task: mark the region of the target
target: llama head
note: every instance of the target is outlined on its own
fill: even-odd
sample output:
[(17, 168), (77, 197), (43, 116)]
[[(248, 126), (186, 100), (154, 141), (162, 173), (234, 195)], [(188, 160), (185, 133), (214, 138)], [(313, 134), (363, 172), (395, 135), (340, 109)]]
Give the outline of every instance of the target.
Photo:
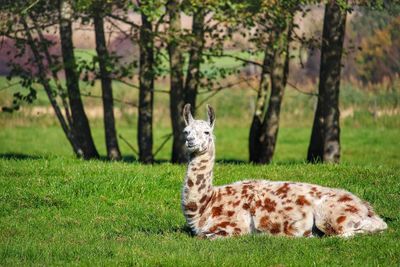
[(195, 120), (192, 115), (190, 109), (191, 108), (190, 104), (185, 104), (183, 111), (183, 116), (186, 126), (183, 133), (184, 133), (186, 142), (185, 143), (188, 150), (190, 154), (202, 153), (206, 151), (212, 147), (214, 141), (213, 132), (215, 120), (215, 114), (213, 108), (207, 104), (207, 121), (201, 120)]

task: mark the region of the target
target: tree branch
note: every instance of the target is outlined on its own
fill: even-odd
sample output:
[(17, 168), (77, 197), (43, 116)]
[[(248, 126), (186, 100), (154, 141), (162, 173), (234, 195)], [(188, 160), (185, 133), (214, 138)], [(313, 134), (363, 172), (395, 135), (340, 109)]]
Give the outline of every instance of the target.
[(31, 4), (23, 10), (22, 9), (21, 14), (26, 14), (27, 11), (36, 5), (39, 1), (40, 0), (37, 0)]
[(138, 158), (139, 154), (138, 151), (125, 139), (120, 133), (118, 136), (118, 137), (127, 144), (129, 148), (133, 151), (133, 152)]
[(169, 133), (171, 134), (167, 134), (165, 137), (165, 138), (162, 143), (159, 147), (155, 152), (153, 155), (154, 159), (155, 157), (161, 150), (168, 141), (172, 138), (173, 134), (174, 133)]
[(226, 57), (233, 58), (239, 61), (244, 62), (246, 63), (255, 65), (259, 67), (263, 67), (261, 63), (254, 61), (242, 58), (242, 57), (232, 55), (224, 54), (218, 55), (216, 54), (204, 53), (205, 56), (218, 57)]
[(126, 18), (123, 18), (118, 16), (111, 13), (109, 14), (107, 14), (107, 16), (115, 20), (122, 22), (131, 26), (134, 28), (138, 29), (139, 31), (140, 27), (140, 26), (135, 23), (131, 21)]
[[(137, 107), (137, 104), (133, 102), (125, 101), (120, 99), (112, 98), (113, 101), (119, 103), (129, 105), (133, 107)], [(109, 98), (104, 98), (101, 96), (89, 94), (82, 93), (79, 95), (86, 97), (88, 97), (100, 99), (107, 99)]]
[(68, 125), (64, 117), (56, 100), (53, 96), (51, 87), (46, 77), (46, 72), (45, 68), (41, 59), (40, 53), (36, 46), (33, 38), (27, 23), (23, 15), (20, 19), (23, 26), (25, 30), (25, 34), (27, 35), (28, 44), (33, 54), (36, 64), (37, 62), (39, 79), (43, 86), (51, 104), (59, 121), (64, 132), (71, 144), (75, 153), (78, 155), (81, 155), (81, 150), (79, 146), (75, 141), (75, 137)]
[(154, 33), (158, 34), (159, 32), (159, 28), (160, 24), (164, 21), (164, 17), (165, 17), (167, 13), (163, 13), (165, 14), (162, 14), (158, 21), (156, 22), (155, 26)]
[(128, 34), (115, 23), (110, 19), (108, 18), (106, 19), (111, 25), (111, 26), (115, 27), (117, 30), (125, 36), (125, 38), (129, 38), (132, 37)]
[(229, 83), (225, 85), (222, 85), (218, 87), (214, 88), (210, 90), (207, 90), (198, 92), (198, 94), (204, 94), (213, 92), (218, 91), (232, 87), (241, 83), (250, 81), (251, 80), (256, 78), (253, 76), (247, 79), (243, 79), (237, 82), (233, 83)]
[(287, 84), (294, 89), (299, 92), (306, 95), (314, 96), (318, 96), (318, 94), (317, 93), (307, 92), (301, 90), (296, 86), (292, 83), (288, 81), (287, 80)]
[[(64, 109), (69, 126), (70, 128), (72, 125), (72, 119), (68, 102), (67, 102), (66, 98), (63, 94), (63, 89), (61, 84), (58, 78), (57, 72), (54, 68), (50, 68), (55, 83), (61, 98)], [(38, 34), (40, 40), (40, 44), (45, 55), (49, 66), (53, 66), (53, 61), (47, 46), (45, 44), (46, 40), (43, 35), (41, 31), (33, 17), (29, 15), (33, 23), (35, 29)]]
[[(230, 83), (226, 85), (218, 87), (219, 88), (213, 89), (212, 91), (208, 91), (206, 92), (211, 92), (213, 93), (209, 95), (199, 103), (196, 107), (196, 109), (203, 105), (206, 102), (213, 97), (218, 93), (223, 90), (226, 89), (230, 88), (247, 81), (253, 79), (254, 79), (254, 77), (250, 77), (252, 78), (240, 80), (239, 82), (234, 83)], [(204, 93), (206, 93), (205, 91)]]
[(11, 39), (25, 42), (26, 44), (28, 41), (28, 39), (23, 38), (15, 36), (10, 35), (9, 33), (1, 32), (0, 31), (0, 36), (4, 36)]
[[(139, 90), (140, 89), (139, 86), (128, 82), (120, 79), (112, 79), (115, 81), (122, 83), (126, 85), (134, 88)], [(158, 92), (159, 93), (167, 93), (167, 94), (171, 93), (167, 90), (159, 90), (153, 89), (155, 90), (151, 90), (156, 93)]]

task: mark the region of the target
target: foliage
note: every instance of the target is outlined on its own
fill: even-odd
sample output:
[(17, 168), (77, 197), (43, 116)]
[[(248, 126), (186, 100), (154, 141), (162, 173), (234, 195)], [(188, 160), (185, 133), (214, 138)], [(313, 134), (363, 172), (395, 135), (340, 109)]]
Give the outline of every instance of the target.
[(356, 32), (361, 36), (369, 36), (373, 34), (376, 30), (380, 30), (387, 27), (391, 22), (395, 18), (400, 15), (400, 3), (396, 3), (395, 1), (388, 1), (386, 5), (380, 4), (369, 6), (362, 6), (355, 8), (355, 17), (352, 22), (352, 30)]
[(392, 81), (400, 75), (400, 63), (398, 59), (400, 56), (400, 49), (399, 45), (400, 41), (400, 15), (394, 19), (386, 26), (381, 29), (377, 29), (373, 34), (363, 39), (360, 45), (361, 50), (357, 55), (357, 60), (359, 65), (357, 71), (363, 82), (368, 83), (377, 83), (381, 82), (385, 79), (388, 79)]
[[(50, 74), (52, 71), (57, 72), (61, 69), (60, 62), (60, 49), (58, 39), (52, 35), (46, 35), (42, 32), (49, 32), (48, 28), (55, 24), (54, 18), (55, 6), (50, 4), (45, 0), (40, 1), (11, 1), (3, 5), (3, 11), (1, 15), (7, 17), (4, 24), (0, 29), (0, 35), (5, 46), (0, 48), (6, 55), (7, 63), (10, 69), (6, 79), (10, 80), (15, 79), (20, 83), (22, 90), (14, 94), (13, 106), (3, 107), (3, 111), (11, 112), (19, 109), (20, 105), (24, 103), (31, 103), (36, 100), (37, 90), (36, 85), (43, 83), (37, 62), (39, 59), (45, 68), (45, 74)], [(31, 19), (30, 31), (33, 41), (31, 44), (23, 25), (23, 21)], [(52, 91), (53, 97), (59, 96), (64, 97), (64, 93), (61, 87)], [(30, 45), (34, 45), (40, 54), (40, 58), (35, 58)], [(49, 58), (45, 55), (49, 52)]]

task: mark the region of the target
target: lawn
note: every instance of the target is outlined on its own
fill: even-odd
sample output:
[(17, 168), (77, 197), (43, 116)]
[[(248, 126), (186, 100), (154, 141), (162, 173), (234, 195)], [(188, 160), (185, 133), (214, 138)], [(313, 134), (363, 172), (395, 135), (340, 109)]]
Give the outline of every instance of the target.
[[(48, 101), (41, 90), (33, 105), (24, 105), (20, 112), (0, 113), (0, 266), (31, 265), (123, 265), (202, 266), (348, 266), (400, 266), (400, 117), (397, 112), (400, 95), (398, 89), (369, 92), (344, 84), (340, 98), (342, 115), (341, 124), (342, 159), (340, 165), (313, 165), (304, 163), (310, 135), (315, 99), (288, 88), (283, 102), (278, 142), (273, 164), (266, 166), (256, 166), (248, 164), (247, 144), (255, 93), (247, 88), (236, 88), (223, 91), (207, 102), (213, 104), (217, 114), (216, 128), (217, 160), (214, 182), (218, 185), (250, 178), (300, 181), (347, 189), (371, 203), (377, 212), (388, 223), (389, 229), (382, 234), (357, 236), (348, 240), (332, 237), (303, 239), (254, 235), (214, 241), (202, 240), (193, 237), (187, 229), (180, 207), (180, 192), (186, 166), (166, 163), (170, 159), (171, 141), (156, 155), (157, 165), (145, 166), (137, 163), (134, 154), (125, 142), (119, 140), (124, 161), (111, 163), (103, 160), (84, 161), (73, 158), (71, 148), (52, 113), (32, 114), (35, 107), (48, 107)], [(156, 150), (171, 131), (168, 108), (168, 94), (157, 94), (155, 100), (154, 133)], [(116, 120), (118, 133), (136, 147), (136, 112), (129, 113), (128, 107), (116, 102), (116, 110), (123, 114)], [(104, 134), (101, 117), (88, 115), (96, 145), (101, 155), (105, 156)], [(137, 91), (115, 82), (114, 89), (116, 98), (131, 102), (137, 100)], [(100, 99), (85, 97), (85, 110), (102, 112)], [(13, 92), (19, 90), (17, 86), (0, 92), (0, 106), (11, 103)], [(82, 91), (100, 96), (100, 88), (97, 83), (93, 88), (82, 84)], [(7, 84), (4, 78), (0, 77), (0, 86)], [(208, 94), (201, 94), (199, 102), (206, 98)], [(197, 113), (204, 116), (204, 106)], [(389, 114), (376, 116), (379, 112)]]
[[(364, 128), (344, 127), (342, 132), (343, 162), (339, 165), (312, 165), (303, 163), (309, 137), (309, 128), (281, 128), (274, 164), (267, 166), (255, 166), (240, 162), (247, 160), (247, 128), (237, 128), (217, 127), (217, 162), (214, 181), (217, 185), (248, 178), (302, 181), (346, 189), (369, 201), (390, 226), (383, 234), (358, 236), (349, 239), (329, 238), (291, 238), (256, 235), (213, 241), (196, 239), (188, 232), (180, 207), (180, 190), (186, 166), (166, 163), (144, 166), (135, 162), (128, 155), (125, 162), (85, 161), (74, 159), (61, 131), (56, 127), (33, 127), (5, 127), (0, 132), (0, 265), (102, 265), (225, 266), (309, 266), (313, 265), (398, 266), (400, 262), (400, 174), (399, 142), (400, 130), (396, 128)], [(97, 144), (103, 144), (103, 129), (95, 127), (94, 134)], [(118, 131), (131, 139), (135, 133), (131, 128), (123, 127)], [(157, 157), (162, 161), (168, 159), (170, 149), (168, 145)], [(169, 129), (157, 129), (156, 143), (160, 144), (160, 138)], [(131, 153), (125, 145), (121, 143), (124, 156)], [(100, 153), (104, 155), (104, 147), (99, 146)]]

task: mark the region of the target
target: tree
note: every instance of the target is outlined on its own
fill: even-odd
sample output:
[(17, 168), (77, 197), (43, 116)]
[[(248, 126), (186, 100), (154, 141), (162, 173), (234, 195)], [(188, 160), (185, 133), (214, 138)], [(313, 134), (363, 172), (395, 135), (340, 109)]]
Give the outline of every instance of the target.
[[(186, 162), (186, 154), (185, 141), (182, 132), (185, 126), (181, 113), (185, 104), (189, 103), (192, 109), (191, 113), (195, 114), (196, 110), (196, 100), (201, 80), (201, 64), (203, 60), (204, 41), (204, 37), (206, 29), (205, 20), (205, 15), (209, 12), (208, 8), (210, 4), (205, 4), (198, 1), (184, 1), (181, 3), (175, 0), (169, 0), (166, 5), (167, 13), (169, 17), (169, 28), (166, 42), (169, 56), (170, 66), (170, 77), (171, 81), (170, 92), (170, 104), (171, 118), (173, 129), (173, 139), (172, 162), (177, 163), (181, 163)], [(190, 33), (183, 34), (181, 30), (180, 13), (183, 9), (186, 13), (192, 16), (192, 27)], [(188, 65), (185, 78), (183, 69), (184, 65), (184, 59), (183, 54), (188, 52)]]
[[(206, 27), (204, 21), (208, 6), (196, 0), (187, 0), (185, 1), (160, 1), (156, 3), (149, 1), (142, 1), (139, 5), (131, 3), (120, 4), (120, 12), (108, 14), (111, 18), (129, 25), (134, 29), (139, 29), (140, 36), (138, 40), (140, 49), (139, 88), (139, 108), (138, 133), (139, 159), (143, 162), (153, 162), (152, 147), (152, 119), (154, 91), (154, 81), (158, 75), (163, 74), (162, 59), (163, 55), (162, 48), (166, 45), (169, 59), (170, 91), (170, 114), (172, 125), (173, 148), (172, 153), (172, 162), (179, 163), (186, 162), (185, 140), (182, 135), (184, 124), (180, 114), (185, 103), (191, 103), (194, 114), (196, 105), (196, 99), (202, 75), (200, 68), (203, 59), (204, 37)], [(191, 32), (182, 30), (180, 20), (181, 12), (191, 15), (193, 19)], [(143, 23), (139, 26), (129, 19), (124, 13), (128, 8), (132, 8), (136, 12), (140, 13)], [(184, 70), (184, 54), (188, 54), (188, 68)], [(161, 26), (163, 24), (168, 26), (165, 31)]]
[(58, 7), (59, 29), (61, 43), (63, 63), (70, 107), (71, 107), (72, 121), (71, 129), (75, 138), (79, 144), (83, 159), (99, 158), (99, 155), (93, 141), (88, 120), (84, 110), (83, 104), (80, 93), (79, 82), (79, 76), (78, 74), (75, 60), (74, 49), (72, 41), (72, 6), (69, 0), (58, 0)]
[[(265, 13), (260, 15), (259, 22), (264, 22), (267, 26), (258, 26), (263, 31), (260, 37), (255, 39), (259, 46), (260, 40), (264, 47), (264, 58), (261, 71), (261, 75), (254, 113), (249, 136), (249, 156), (250, 162), (263, 164), (271, 162), (274, 154), (278, 135), (281, 105), (289, 71), (289, 47), (292, 29), (293, 15), (298, 6), (296, 1), (288, 1), (278, 4), (274, 3), (265, 10), (260, 11)], [(267, 105), (267, 92), (271, 85), (270, 97)]]
[(258, 162), (261, 156), (261, 140), (260, 138), (261, 134), (261, 130), (263, 127), (263, 118), (265, 114), (265, 109), (269, 84), (269, 74), (270, 51), (268, 46), (264, 53), (264, 58), (263, 62), (260, 76), (260, 80), (257, 94), (255, 106), (255, 110), (253, 114), (252, 122), (250, 127), (249, 140), (249, 160), (254, 163)]
[(324, 23), (321, 50), (320, 78), (319, 87), (319, 92), (317, 106), (315, 113), (310, 143), (309, 145), (307, 159), (310, 162), (319, 162), (338, 163), (340, 159), (340, 144), (339, 99), (340, 81), (341, 61), (345, 31), (346, 13), (345, 8), (341, 7), (338, 2), (334, 0), (329, 0), (325, 7)]
[[(143, 163), (152, 163), (154, 160), (153, 151), (153, 115), (154, 89), (154, 81), (157, 75), (157, 58), (155, 54), (155, 38), (157, 35), (158, 26), (162, 23), (162, 18), (159, 13), (164, 3), (160, 2), (155, 3), (152, 1), (140, 1), (140, 3), (135, 3), (131, 1), (119, 1), (118, 3), (114, 3), (113, 10), (106, 15), (114, 26), (114, 21), (122, 22), (131, 28), (127, 30), (123, 30), (118, 26), (116, 27), (120, 34), (134, 42), (138, 42), (139, 46), (139, 86), (127, 83), (123, 79), (133, 76), (133, 68), (136, 68), (136, 60), (121, 68), (121, 71), (117, 71), (117, 78), (121, 81), (129, 85), (133, 88), (139, 89), (137, 137), (137, 142), (139, 150), (139, 161)], [(138, 24), (129, 18), (128, 13), (130, 10), (140, 15), (142, 24)]]
[[(23, 26), (24, 32), (27, 38), (26, 43), (30, 48), (33, 54), (33, 62), (35, 62), (38, 68), (38, 81), (43, 87), (47, 95), (51, 105), (62, 128), (76, 155), (78, 156), (82, 156), (82, 150), (79, 143), (77, 141), (71, 128), (71, 119), (69, 116), (69, 108), (65, 105), (65, 111), (67, 118), (66, 120), (64, 116), (58, 103), (57, 103), (53, 88), (51, 86), (47, 78), (47, 74), (46, 69), (42, 60), (38, 46), (31, 34), (28, 24), (24, 16), (21, 16), (20, 21)], [(47, 50), (46, 51), (47, 59), (49, 59), (47, 48), (44, 44), (44, 40), (42, 38), (41, 40), (43, 48)], [(22, 77), (27, 77), (23, 73), (19, 73), (23, 75)], [(42, 37), (42, 33), (38, 34)], [(50, 60), (48, 63), (51, 64)], [(21, 39), (18, 41), (22, 41)]]
[(204, 26), (205, 10), (203, 6), (198, 6), (194, 8), (192, 18), (192, 38), (190, 43), (189, 58), (188, 66), (185, 83), (184, 91), (186, 95), (185, 102), (190, 104), (192, 108), (192, 114), (195, 114), (196, 103), (196, 99), (200, 82), (201, 71), (200, 70), (200, 65), (202, 61), (203, 54), (204, 40), (204, 35), (205, 31)]
[(260, 135), (258, 137), (260, 144), (257, 148), (259, 151), (255, 153), (259, 156), (252, 162), (261, 163), (271, 163), (275, 150), (279, 128), (280, 114), (281, 105), (289, 71), (289, 41), (291, 29), (290, 28), (290, 21), (288, 20), (285, 26), (276, 30), (274, 34), (274, 38), (276, 41), (276, 47), (273, 51), (273, 55), (271, 65), (270, 79), (271, 83), (271, 90), (268, 105), (260, 131)]
[[(30, 90), (26, 95), (22, 90), (14, 94), (14, 102), (13, 109), (18, 109), (20, 102), (26, 102), (31, 103), (36, 97), (35, 83), (41, 84), (47, 96), (61, 126), (76, 155), (85, 159), (96, 158), (98, 154), (92, 139), (88, 122), (84, 112), (79, 90), (78, 77), (76, 71), (75, 60), (73, 56), (71, 21), (70, 22), (71, 8), (67, 3), (61, 7), (62, 3), (56, 1), (57, 5), (52, 5), (47, 1), (9, 1), (2, 6), (2, 15), (7, 16), (7, 22), (1, 25), (1, 35), (11, 39), (15, 42), (15, 49), (13, 53), (13, 58), (9, 64), (12, 68), (7, 78), (18, 77), (22, 88)], [(58, 46), (59, 42), (53, 38), (44, 36), (43, 32), (56, 25), (60, 30), (63, 65), (61, 64)], [(66, 74), (67, 90), (65, 91), (58, 77), (58, 72), (64, 68)], [(60, 98), (64, 112), (58, 102)]]
[(144, 163), (152, 163), (154, 159), (152, 151), (153, 145), (153, 133), (152, 129), (153, 113), (154, 91), (154, 79), (155, 75), (154, 64), (154, 40), (152, 27), (152, 23), (146, 13), (146, 9), (142, 6), (141, 14), (142, 24), (140, 27), (140, 35), (139, 44), (140, 48), (139, 81), (139, 104), (138, 111), (139, 115), (138, 120), (138, 136), (139, 156), (139, 160)]
[(107, 155), (110, 160), (121, 160), (121, 154), (118, 143), (115, 126), (115, 121), (113, 107), (113, 100), (112, 79), (110, 70), (111, 66), (109, 51), (107, 50), (104, 29), (104, 23), (103, 19), (104, 15), (103, 11), (107, 8), (102, 1), (98, 2), (95, 2), (93, 8), (93, 19), (95, 31), (96, 48), (98, 61), (100, 70), (100, 75), (102, 91), (103, 110), (104, 114), (103, 117), (107, 151)]
[(183, 71), (184, 58), (183, 55), (183, 49), (181, 43), (181, 29), (179, 1), (177, 0), (169, 0), (166, 7), (169, 18), (169, 24), (167, 46), (169, 56), (170, 74), (170, 104), (171, 120), (173, 131), (172, 160), (173, 163), (182, 163), (186, 162), (185, 143), (185, 139), (182, 133), (185, 126), (183, 118), (181, 115), (185, 102), (185, 93), (183, 89), (184, 76)]

